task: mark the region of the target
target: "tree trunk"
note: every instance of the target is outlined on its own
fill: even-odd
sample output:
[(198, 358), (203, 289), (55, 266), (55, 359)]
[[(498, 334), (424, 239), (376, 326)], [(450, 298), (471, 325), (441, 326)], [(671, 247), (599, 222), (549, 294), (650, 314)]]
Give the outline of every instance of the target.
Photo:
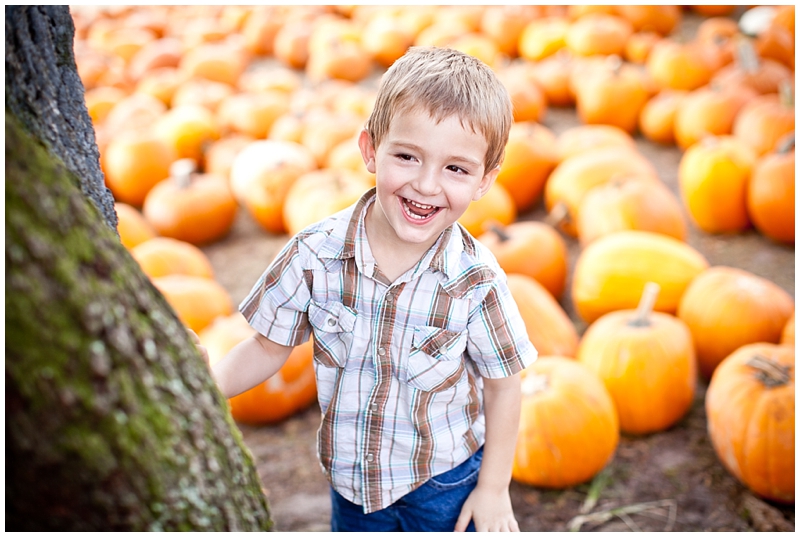
[[(62, 132), (46, 143), (33, 134), (39, 131), (9, 113), (9, 87), (48, 88), (48, 81), (10, 79), (8, 58), (22, 56), (9, 48), (9, 16), (26, 10), (6, 8), (6, 210), (5, 214), (6, 318), (6, 499), (5, 528), (11, 531), (271, 530), (273, 524), (254, 463), (219, 391), (176, 315), (122, 245), (99, 208), (85, 194), (86, 177), (76, 175), (54, 147), (80, 157), (87, 134), (75, 138)], [(38, 28), (55, 8), (36, 6), (25, 12), (31, 28)], [(50, 56), (37, 34), (32, 34), (38, 48), (27, 52)], [(32, 102), (27, 106), (16, 101), (25, 110), (37, 109), (42, 103)], [(61, 39), (54, 44), (71, 47), (71, 40)], [(27, 95), (34, 101), (43, 94), (37, 90)], [(52, 57), (68, 57), (59, 47)]]

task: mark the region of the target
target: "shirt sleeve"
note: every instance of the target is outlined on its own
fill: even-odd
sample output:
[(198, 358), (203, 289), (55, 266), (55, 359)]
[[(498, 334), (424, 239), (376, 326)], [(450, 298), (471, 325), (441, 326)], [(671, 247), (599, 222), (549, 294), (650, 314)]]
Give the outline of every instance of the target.
[(483, 299), (471, 314), (469, 319), (467, 349), (481, 375), (488, 378), (501, 378), (513, 375), (521, 371), (536, 360), (538, 353), (528, 337), (526, 327), (504, 278), (499, 277), (494, 279), (488, 291)]
[(311, 293), (303, 268), (301, 252), (302, 245), (296, 236), (285, 246), (265, 271), (239, 306), (239, 310), (254, 329), (275, 343), (288, 346), (296, 346), (308, 340), (311, 332), (307, 314)]

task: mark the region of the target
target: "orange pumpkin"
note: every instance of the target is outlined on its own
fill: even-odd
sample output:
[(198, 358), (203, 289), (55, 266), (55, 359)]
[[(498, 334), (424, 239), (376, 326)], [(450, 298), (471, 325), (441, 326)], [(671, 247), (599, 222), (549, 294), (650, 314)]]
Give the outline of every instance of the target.
[(168, 177), (170, 165), (177, 158), (173, 149), (148, 130), (122, 132), (113, 138), (101, 155), (106, 184), (114, 196), (115, 200), (141, 208), (147, 194), (154, 186)]
[(740, 60), (720, 68), (712, 77), (711, 82), (734, 87), (748, 87), (761, 94), (777, 93), (782, 83), (793, 84), (794, 74), (792, 70), (776, 60), (765, 58), (758, 59), (754, 50), (749, 60)]
[(731, 134), (735, 118), (744, 105), (758, 95), (755, 91), (747, 87), (733, 88), (718, 86), (712, 83), (708, 86), (694, 90), (680, 100), (674, 119), (674, 132), (677, 145), (684, 150), (705, 137)]
[(174, 95), (183, 82), (183, 78), (177, 68), (171, 67), (163, 67), (151, 70), (147, 73), (137, 82), (135, 92), (150, 95), (158, 99), (168, 106), (171, 106)]
[(536, 122), (516, 122), (511, 126), (508, 142), (505, 148), (505, 156), (500, 168), (496, 181), (504, 187), (513, 199), (518, 212), (523, 212), (529, 209), (540, 199), (546, 180), (558, 162), (556, 154), (556, 136), (550, 129)]
[(312, 33), (312, 26), (306, 20), (289, 20), (278, 30), (275, 36), (273, 45), (275, 58), (285, 65), (295, 69), (304, 69), (308, 60), (309, 53), (308, 48), (309, 39)]
[(793, 32), (777, 24), (773, 23), (763, 30), (757, 37), (754, 46), (756, 51), (761, 58), (775, 60), (781, 63), (793, 71), (794, 69), (795, 48)]
[(138, 245), (131, 249), (131, 255), (138, 263), (143, 271), (148, 277), (153, 278), (174, 274), (182, 274), (210, 278), (214, 277), (213, 269), (210, 261), (203, 251), (190, 243), (167, 237), (155, 237)]
[(183, 46), (180, 39), (170, 36), (153, 40), (147, 43), (138, 50), (131, 59), (128, 65), (128, 71), (132, 79), (137, 81), (144, 77), (146, 73), (155, 69), (168, 67), (175, 68), (179, 65), (183, 52)]
[(567, 17), (555, 16), (549, 16), (534, 19), (526, 25), (521, 34), (518, 46), (519, 54), (522, 58), (531, 61), (538, 61), (554, 54), (561, 49), (566, 47), (566, 36), (571, 24)]
[(709, 17), (725, 16), (730, 15), (733, 13), (737, 6), (735, 5), (689, 5), (689, 9), (702, 16)]
[(114, 107), (127, 96), (126, 92), (119, 88), (110, 86), (100, 86), (85, 91), (84, 96), (85, 103), (91, 120), (94, 126), (102, 124), (106, 117)]
[(568, 357), (575, 357), (579, 339), (576, 328), (562, 307), (544, 286), (528, 275), (516, 273), (508, 273), (507, 278), (508, 286), (512, 296), (517, 304), (522, 318), (524, 322), (529, 339), (539, 353), (543, 355), (558, 355)]
[(636, 146), (634, 139), (629, 133), (617, 126), (602, 124), (587, 124), (568, 128), (559, 134), (556, 140), (556, 149), (558, 161), (561, 162), (567, 158), (589, 150), (594, 149), (620, 146), (635, 150)]
[(199, 77), (227, 84), (233, 87), (237, 85), (239, 78), (247, 67), (249, 58), (244, 49), (227, 42), (203, 43), (188, 51), (183, 55), (179, 64), (179, 68), (187, 78)]
[(782, 149), (764, 156), (756, 162), (747, 185), (747, 208), (749, 217), (758, 231), (776, 241), (793, 245), (795, 238), (795, 150)]
[(200, 78), (192, 78), (180, 84), (176, 89), (172, 96), (171, 105), (175, 107), (186, 105), (198, 105), (203, 107), (215, 114), (223, 101), (234, 93), (235, 89), (231, 86), (222, 82)]
[(362, 31), (361, 39), (365, 50), (369, 53), (376, 62), (384, 67), (388, 67), (404, 54), (409, 47), (413, 43), (414, 37), (409, 31), (397, 24), (395, 17), (388, 14), (374, 17), (367, 22)]
[(178, 158), (188, 158), (202, 163), (205, 146), (220, 138), (220, 132), (213, 114), (206, 108), (199, 105), (187, 104), (173, 107), (156, 122), (153, 128), (155, 134), (173, 149)]
[(662, 89), (666, 88), (688, 90), (694, 90), (708, 83), (713, 75), (715, 66), (702, 46), (694, 42), (685, 43), (666, 37), (654, 45), (645, 64), (647, 71), (656, 85)]
[(230, 173), (230, 185), (235, 198), (265, 230), (277, 234), (286, 232), (283, 216), (283, 210), (285, 199), (290, 187), (300, 176), (317, 168), (316, 160), (307, 148), (298, 143), (288, 141), (268, 140), (257, 140), (242, 148), (232, 162)]
[[(253, 425), (277, 423), (310, 406), (316, 399), (316, 387), (313, 357), (313, 342), (309, 341), (294, 348), (282, 367), (274, 376), (251, 389), (228, 400), (232, 416), (236, 421)], [(209, 361), (212, 366), (226, 355), (233, 347), (256, 333), (241, 314), (235, 313), (231, 315), (219, 317), (210, 325), (198, 334), (200, 341), (208, 350)]]
[(782, 95), (772, 94), (762, 95), (750, 101), (741, 109), (734, 122), (732, 134), (750, 146), (756, 154), (760, 156), (777, 149), (779, 141), (786, 135), (795, 130), (795, 118), (794, 105), (790, 87), (785, 85)]
[(615, 12), (620, 16), (624, 18), (631, 23), (634, 31), (653, 31), (662, 36), (668, 35), (679, 25), (682, 20), (682, 12), (680, 6), (674, 5), (633, 5), (621, 4), (615, 6)]
[(623, 310), (607, 313), (595, 321), (585, 332), (578, 348), (577, 359), (597, 375), (604, 383), (614, 401), (618, 413), (621, 432), (631, 434), (648, 434), (665, 430), (677, 423), (689, 410), (694, 400), (697, 372), (691, 333), (684, 322), (669, 314), (651, 311), (659, 289), (657, 285), (649, 284), (646, 288), (637, 310)]
[(221, 102), (217, 111), (217, 119), (223, 129), (246, 134), (255, 138), (266, 138), (273, 124), (277, 118), (289, 112), (290, 108), (290, 97), (285, 92), (276, 90), (269, 90), (257, 93), (234, 93), (227, 97)]
[(726, 469), (753, 492), (768, 500), (790, 504), (795, 502), (795, 396), (794, 375), (795, 355), (794, 346), (760, 343), (743, 346), (732, 353), (720, 364), (710, 382), (705, 397), (705, 404), (709, 435), (716, 454)]
[(547, 107), (547, 102), (545, 93), (532, 78), (530, 74), (531, 70), (528, 63), (521, 63), (505, 69), (499, 73), (500, 80), (506, 88), (512, 101), (514, 122), (542, 121), (546, 115)]
[(204, 156), (205, 163), (204, 172), (221, 176), (229, 179), (233, 161), (240, 151), (255, 140), (252, 136), (239, 133), (234, 133), (223, 136), (219, 139), (213, 142), (208, 146)]
[(640, 180), (655, 181), (659, 180), (655, 168), (651, 162), (637, 151), (626, 147), (618, 146), (592, 149), (565, 159), (553, 170), (545, 186), (544, 197), (545, 207), (563, 231), (573, 237), (577, 237), (577, 215), (581, 200), (590, 189), (613, 180)]
[(678, 90), (664, 89), (650, 99), (642, 108), (639, 118), (639, 129), (643, 136), (649, 140), (666, 145), (675, 144), (675, 118), (681, 103), (690, 93), (686, 90)]
[(518, 56), (518, 45), (520, 36), (526, 25), (538, 16), (538, 12), (534, 6), (518, 5), (493, 5), (487, 7), (481, 19), (480, 31), (494, 41), (500, 53), (512, 58)]
[(650, 97), (649, 84), (642, 70), (630, 65), (625, 65), (617, 55), (607, 69), (598, 69), (582, 83), (577, 86), (575, 92), (577, 113), (582, 122), (588, 124), (603, 124), (617, 126), (629, 133), (633, 133), (636, 129), (641, 110)]
[(628, 61), (635, 64), (644, 65), (646, 62), (650, 52), (657, 42), (661, 40), (662, 36), (656, 32), (652, 31), (642, 31), (633, 33), (627, 41), (623, 53), (623, 57)]
[(496, 225), (490, 226), (489, 230), (478, 236), (478, 240), (490, 249), (505, 272), (524, 274), (533, 278), (546, 288), (556, 299), (560, 299), (565, 288), (568, 269), (568, 259), (566, 243), (562, 237), (553, 227), (538, 221), (527, 220), (514, 222), (506, 226)]
[(679, 161), (678, 178), (681, 199), (695, 225), (707, 233), (728, 233), (744, 231), (750, 224), (746, 204), (747, 183), (756, 160), (755, 153), (743, 142), (731, 135), (708, 137), (688, 148)]
[(569, 84), (572, 67), (572, 54), (565, 48), (548, 57), (531, 64), (529, 68), (530, 77), (544, 92), (548, 105), (557, 106), (572, 106), (576, 100)]
[(566, 357), (552, 356), (541, 356), (521, 373), (522, 399), (519, 430), (512, 470), (512, 478), (516, 481), (533, 486), (559, 489), (573, 486), (588, 481), (611, 460), (619, 441), (619, 423), (612, 399), (602, 382), (582, 364)]
[(577, 232), (580, 243), (584, 246), (602, 236), (622, 230), (641, 230), (664, 234), (685, 241), (687, 233), (687, 226), (679, 199), (667, 186), (659, 181), (613, 181), (591, 189), (581, 201), (577, 215)]
[(258, 6), (244, 19), (241, 31), (246, 49), (255, 55), (266, 56), (273, 53), (275, 36), (285, 22), (285, 17), (276, 6)]
[[(192, 174), (194, 162), (187, 159), (177, 161), (173, 167), (170, 180), (164, 181), (155, 186), (146, 196), (143, 207), (143, 215), (160, 235), (188, 242), (197, 245), (209, 243), (220, 239), (230, 231), (237, 215), (238, 207), (225, 177), (209, 174)], [(186, 162), (193, 167), (186, 169), (180, 169)]]
[(795, 343), (795, 313), (794, 310), (785, 325), (782, 331), (781, 335), (780, 344), (785, 345), (789, 345), (794, 347)]
[(282, 213), (285, 228), (288, 233), (293, 235), (310, 225), (346, 208), (357, 201), (366, 191), (374, 186), (373, 182), (362, 173), (344, 169), (323, 169), (312, 171), (299, 176), (289, 187), (284, 200)]
[(617, 15), (594, 13), (582, 17), (572, 23), (567, 30), (564, 39), (566, 47), (575, 54), (581, 56), (608, 55), (622, 55), (626, 42), (633, 33), (634, 29), (630, 22), (626, 19)]
[(214, 280), (205, 277), (180, 274), (173, 274), (151, 279), (152, 283), (164, 296), (183, 324), (198, 334), (213, 322), (217, 317), (230, 315), (233, 311), (233, 303), (227, 290)]
[(120, 202), (115, 202), (115, 208), (118, 219), (117, 230), (123, 245), (129, 250), (141, 243), (156, 237), (157, 233), (147, 221), (139, 210), (130, 205)]
[(773, 282), (742, 269), (724, 266), (714, 266), (699, 275), (689, 284), (679, 303), (677, 314), (689, 327), (692, 333), (701, 374), (710, 379), (713, 371), (724, 358), (743, 345), (756, 342), (778, 343), (783, 329), (794, 309), (792, 296)]
[(513, 199), (504, 186), (496, 181), (483, 197), (471, 203), (467, 209), (457, 221), (472, 235), (476, 237), (482, 234), (494, 224), (508, 225), (515, 221), (517, 214), (516, 206)]
[(572, 298), (576, 311), (587, 323), (591, 323), (603, 315), (612, 311), (636, 308), (646, 283), (651, 281), (658, 284), (661, 290), (654, 306), (655, 311), (674, 314), (687, 287), (695, 278), (709, 267), (709, 262), (701, 253), (687, 243), (665, 235), (646, 231), (631, 230), (615, 232), (597, 239), (583, 249), (577, 259), (572, 277)]

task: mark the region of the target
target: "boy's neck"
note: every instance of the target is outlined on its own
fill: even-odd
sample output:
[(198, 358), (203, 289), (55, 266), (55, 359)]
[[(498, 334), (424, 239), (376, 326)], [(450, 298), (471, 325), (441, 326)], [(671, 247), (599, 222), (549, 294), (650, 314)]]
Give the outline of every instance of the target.
[(371, 252), (381, 273), (392, 283), (399, 277), (417, 264), (436, 241), (438, 236), (429, 244), (425, 243), (415, 244), (398, 241), (397, 236), (389, 233), (380, 233), (383, 227), (375, 219), (374, 204), (368, 208), (364, 224), (368, 242)]

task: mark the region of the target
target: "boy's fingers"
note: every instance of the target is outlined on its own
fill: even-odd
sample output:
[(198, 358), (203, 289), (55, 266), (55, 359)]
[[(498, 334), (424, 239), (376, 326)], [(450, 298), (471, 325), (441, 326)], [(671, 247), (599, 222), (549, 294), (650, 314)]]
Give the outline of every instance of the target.
[(466, 510), (462, 509), (454, 529), (455, 532), (465, 532), (470, 521), (472, 517), (471, 511)]

